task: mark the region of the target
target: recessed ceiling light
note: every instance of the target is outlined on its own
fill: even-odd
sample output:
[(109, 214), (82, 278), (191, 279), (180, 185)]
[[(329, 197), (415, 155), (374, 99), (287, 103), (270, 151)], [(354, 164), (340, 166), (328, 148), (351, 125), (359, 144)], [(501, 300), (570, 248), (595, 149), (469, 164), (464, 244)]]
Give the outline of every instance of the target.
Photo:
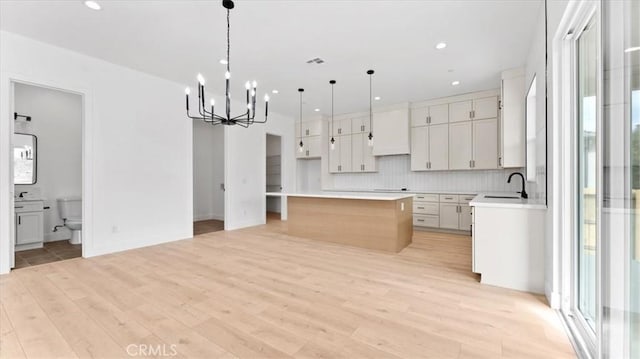
[(318, 108), (317, 108), (313, 111), (318, 112), (321, 110)]
[(276, 89), (275, 89), (273, 90), (272, 91), (273, 94), (277, 94), (280, 92)]
[(378, 101), (382, 99), (381, 98), (380, 96), (376, 96), (375, 98), (374, 96), (374, 100)]
[(228, 61), (226, 59), (222, 59), (218, 61), (220, 62), (219, 63), (224, 65), (228, 64)]
[(636, 47), (631, 47), (624, 50), (625, 53), (628, 53), (636, 51), (640, 51), (640, 46)]
[(443, 42), (438, 43), (435, 47), (439, 50), (443, 49), (447, 47), (447, 44)]
[(460, 84), (460, 82), (458, 81), (454, 81), (450, 84), (453, 86), (456, 86)]
[(99, 5), (96, 1), (90, 0), (88, 0), (84, 2), (85, 6), (93, 10), (100, 10), (101, 8), (100, 3)]

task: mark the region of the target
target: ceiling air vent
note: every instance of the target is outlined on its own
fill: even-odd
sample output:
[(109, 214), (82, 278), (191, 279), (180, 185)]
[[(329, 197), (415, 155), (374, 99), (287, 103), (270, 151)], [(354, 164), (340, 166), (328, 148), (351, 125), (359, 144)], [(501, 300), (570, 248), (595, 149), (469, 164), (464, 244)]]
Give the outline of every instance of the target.
[(325, 62), (323, 59), (317, 57), (312, 59), (311, 59), (306, 62), (308, 64), (321, 64)]

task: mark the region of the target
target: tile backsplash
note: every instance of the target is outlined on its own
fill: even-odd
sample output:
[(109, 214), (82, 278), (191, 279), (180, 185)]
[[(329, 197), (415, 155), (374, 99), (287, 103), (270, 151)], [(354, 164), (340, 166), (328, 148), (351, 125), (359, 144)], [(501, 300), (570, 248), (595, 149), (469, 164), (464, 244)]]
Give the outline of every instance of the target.
[[(458, 171), (411, 172), (410, 155), (399, 155), (378, 157), (378, 173), (352, 173), (332, 175), (335, 189), (340, 190), (365, 190), (406, 188), (410, 191), (451, 191), (462, 192), (466, 191), (475, 192), (515, 192), (520, 190), (520, 178), (514, 178), (511, 184), (506, 183), (510, 173), (517, 171), (523, 173), (523, 169)], [(535, 183), (527, 182), (527, 192), (534, 192)]]

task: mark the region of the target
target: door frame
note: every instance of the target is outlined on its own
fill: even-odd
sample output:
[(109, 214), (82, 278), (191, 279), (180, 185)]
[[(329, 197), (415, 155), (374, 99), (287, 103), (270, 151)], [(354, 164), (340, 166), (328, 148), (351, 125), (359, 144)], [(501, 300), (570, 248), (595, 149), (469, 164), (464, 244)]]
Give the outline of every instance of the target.
[[(281, 159), (280, 164), (281, 168), (280, 175), (281, 188), (281, 192), (285, 192), (285, 188), (283, 179), (285, 164), (283, 160), (285, 152), (285, 147), (284, 134), (279, 131), (270, 129), (265, 131), (265, 138), (264, 166), (265, 182), (266, 180), (266, 175), (267, 165), (266, 161), (267, 145), (267, 135), (276, 136), (280, 138), (280, 153)], [(287, 196), (283, 196), (279, 198), (281, 202), (280, 205), (280, 217), (283, 221), (287, 220)], [(263, 211), (264, 219), (264, 223), (266, 223), (266, 214), (267, 210), (266, 205), (266, 197), (265, 199), (265, 207)]]
[(81, 96), (82, 106), (82, 193), (83, 206), (82, 210), (83, 222), (83, 228), (82, 257), (89, 257), (93, 251), (93, 169), (92, 164), (94, 159), (92, 138), (93, 124), (92, 114), (93, 104), (93, 97), (91, 89), (87, 86), (27, 76), (23, 74), (4, 73), (0, 85), (1, 92), (5, 94), (0, 99), (1, 107), (7, 109), (0, 114), (0, 128), (5, 132), (0, 138), (0, 164), (5, 174), (0, 183), (6, 183), (6, 188), (0, 190), (0, 206), (4, 208), (0, 213), (8, 225), (0, 229), (0, 253), (7, 253), (0, 256), (0, 274), (9, 272), (15, 266), (15, 230), (14, 189), (12, 148), (13, 144), (12, 135), (15, 129), (13, 115), (15, 104), (15, 84), (22, 84), (74, 94)]

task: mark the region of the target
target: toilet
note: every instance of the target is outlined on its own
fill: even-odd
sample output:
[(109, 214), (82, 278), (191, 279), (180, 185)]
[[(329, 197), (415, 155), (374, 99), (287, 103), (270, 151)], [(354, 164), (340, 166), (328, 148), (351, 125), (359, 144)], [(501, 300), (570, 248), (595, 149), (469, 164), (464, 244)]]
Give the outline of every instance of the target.
[(64, 220), (64, 225), (71, 230), (71, 237), (68, 243), (75, 244), (81, 244), (82, 242), (81, 234), (82, 224), (82, 201), (81, 197), (66, 197), (57, 199), (58, 209), (60, 217)]

